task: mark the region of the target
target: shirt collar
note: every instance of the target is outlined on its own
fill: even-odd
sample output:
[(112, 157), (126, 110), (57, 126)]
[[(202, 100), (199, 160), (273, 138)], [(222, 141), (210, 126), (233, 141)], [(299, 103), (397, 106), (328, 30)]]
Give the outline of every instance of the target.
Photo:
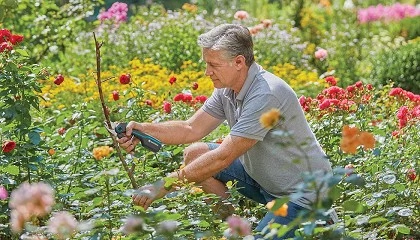
[[(256, 76), (260, 71), (262, 67), (255, 62), (253, 62), (248, 70), (247, 78), (246, 79), (240, 91), (237, 95), (235, 99), (237, 100), (235, 101), (241, 101), (243, 100), (251, 85)], [(223, 92), (223, 95), (232, 101), (235, 95), (232, 89), (228, 88), (225, 88)]]
[(244, 98), (249, 89), (257, 74), (260, 72), (261, 68), (256, 62), (253, 62), (249, 68), (247, 77), (240, 91), (236, 97), (236, 100), (242, 101)]

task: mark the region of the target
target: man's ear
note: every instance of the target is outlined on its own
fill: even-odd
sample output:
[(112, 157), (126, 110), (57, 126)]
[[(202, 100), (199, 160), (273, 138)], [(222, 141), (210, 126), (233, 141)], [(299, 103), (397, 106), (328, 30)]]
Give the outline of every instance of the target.
[(234, 60), (235, 60), (235, 66), (237, 69), (238, 70), (242, 69), (242, 68), (246, 67), (246, 63), (245, 58), (243, 55), (239, 55), (237, 56), (236, 56)]

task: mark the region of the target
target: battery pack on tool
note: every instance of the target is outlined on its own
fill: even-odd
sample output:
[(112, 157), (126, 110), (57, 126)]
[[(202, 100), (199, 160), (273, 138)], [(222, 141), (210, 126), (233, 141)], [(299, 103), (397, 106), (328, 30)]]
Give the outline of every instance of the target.
[[(162, 146), (161, 142), (157, 139), (153, 137), (138, 130), (133, 129), (135, 130), (132, 131), (132, 135), (138, 139), (139, 139), (142, 146), (154, 152), (158, 152), (161, 148)], [(117, 133), (117, 137), (120, 138), (124, 137), (125, 135), (126, 128), (127, 124), (125, 123), (119, 123), (115, 128), (115, 132)]]

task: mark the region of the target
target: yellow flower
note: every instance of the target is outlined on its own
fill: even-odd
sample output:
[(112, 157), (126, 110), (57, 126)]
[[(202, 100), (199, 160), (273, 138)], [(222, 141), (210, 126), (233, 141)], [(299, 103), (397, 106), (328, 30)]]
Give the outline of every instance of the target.
[(105, 157), (107, 157), (112, 153), (113, 149), (112, 147), (106, 146), (100, 146), (93, 149), (93, 155), (96, 160), (100, 160)]
[(189, 192), (192, 194), (198, 194), (203, 193), (203, 190), (201, 188), (197, 187), (192, 187)]
[[(285, 202), (281, 207), (273, 211), (273, 212), (275, 216), (279, 216), (286, 217), (288, 213), (287, 210), (288, 210), (288, 206)], [(268, 210), (269, 208), (270, 212), (275, 204), (275, 200), (271, 200), (273, 201), (267, 203), (266, 206)]]
[(279, 122), (281, 115), (279, 110), (274, 108), (261, 115), (260, 120), (261, 125), (265, 128), (272, 128)]

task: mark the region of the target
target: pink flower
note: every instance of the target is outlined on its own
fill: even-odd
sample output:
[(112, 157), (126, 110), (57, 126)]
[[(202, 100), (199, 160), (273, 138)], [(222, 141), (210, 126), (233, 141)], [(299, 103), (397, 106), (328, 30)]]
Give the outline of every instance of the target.
[(331, 102), (330, 99), (326, 99), (322, 101), (319, 105), (319, 109), (322, 110), (326, 109), (331, 106)]
[(407, 106), (402, 106), (398, 111), (397, 115), (398, 119), (406, 119), (408, 118), (409, 110)]
[(165, 101), (163, 104), (163, 108), (164, 112), (168, 114), (171, 113), (171, 103)]
[(327, 58), (328, 54), (327, 50), (326, 50), (322, 48), (321, 48), (317, 50), (314, 55), (316, 59), (318, 59), (322, 61)]
[(395, 88), (391, 89), (391, 90), (389, 94), (389, 96), (397, 96), (403, 93), (404, 90), (401, 88)]
[(337, 80), (333, 77), (335, 76), (327, 76), (325, 79), (326, 82), (332, 86), (335, 86), (337, 84)]
[(0, 186), (0, 200), (4, 200), (7, 199), (8, 195), (8, 193), (5, 187), (4, 186)]
[(165, 221), (160, 222), (158, 226), (158, 232), (165, 234), (169, 234), (175, 232), (178, 227), (179, 223), (173, 220), (163, 220)]
[(57, 212), (53, 214), (48, 223), (48, 229), (50, 233), (54, 234), (57, 238), (58, 239), (66, 239), (71, 238), (71, 237), (77, 229), (78, 223), (74, 216), (68, 212), (64, 211), (60, 212)]
[(234, 14), (234, 18), (236, 19), (243, 20), (249, 18), (249, 14), (245, 11), (241, 10), (239, 11), (238, 11)]
[(122, 227), (122, 232), (127, 235), (138, 232), (143, 230), (144, 221), (142, 218), (134, 216), (129, 216)]
[(110, 20), (111, 20), (118, 25), (119, 23), (127, 21), (127, 17), (128, 7), (126, 3), (115, 2), (112, 5), (107, 11), (102, 11), (102, 12), (98, 14), (98, 19), (102, 21), (102, 22), (109, 19)]
[(251, 224), (245, 219), (234, 215), (227, 218), (227, 222), (229, 227), (227, 234), (231, 237), (246, 236), (251, 234)]
[(260, 22), (263, 24), (264, 28), (267, 28), (271, 26), (272, 24), (272, 20), (268, 19), (265, 19)]
[(12, 225), (12, 229), (17, 232), (21, 231), (25, 221), (29, 220), (33, 216), (39, 216), (41, 217), (47, 215), (51, 210), (54, 203), (54, 192), (52, 188), (47, 184), (41, 182), (37, 183), (30, 184), (25, 182), (12, 192), (10, 197), (9, 206), (12, 210), (12, 216), (11, 221)]

